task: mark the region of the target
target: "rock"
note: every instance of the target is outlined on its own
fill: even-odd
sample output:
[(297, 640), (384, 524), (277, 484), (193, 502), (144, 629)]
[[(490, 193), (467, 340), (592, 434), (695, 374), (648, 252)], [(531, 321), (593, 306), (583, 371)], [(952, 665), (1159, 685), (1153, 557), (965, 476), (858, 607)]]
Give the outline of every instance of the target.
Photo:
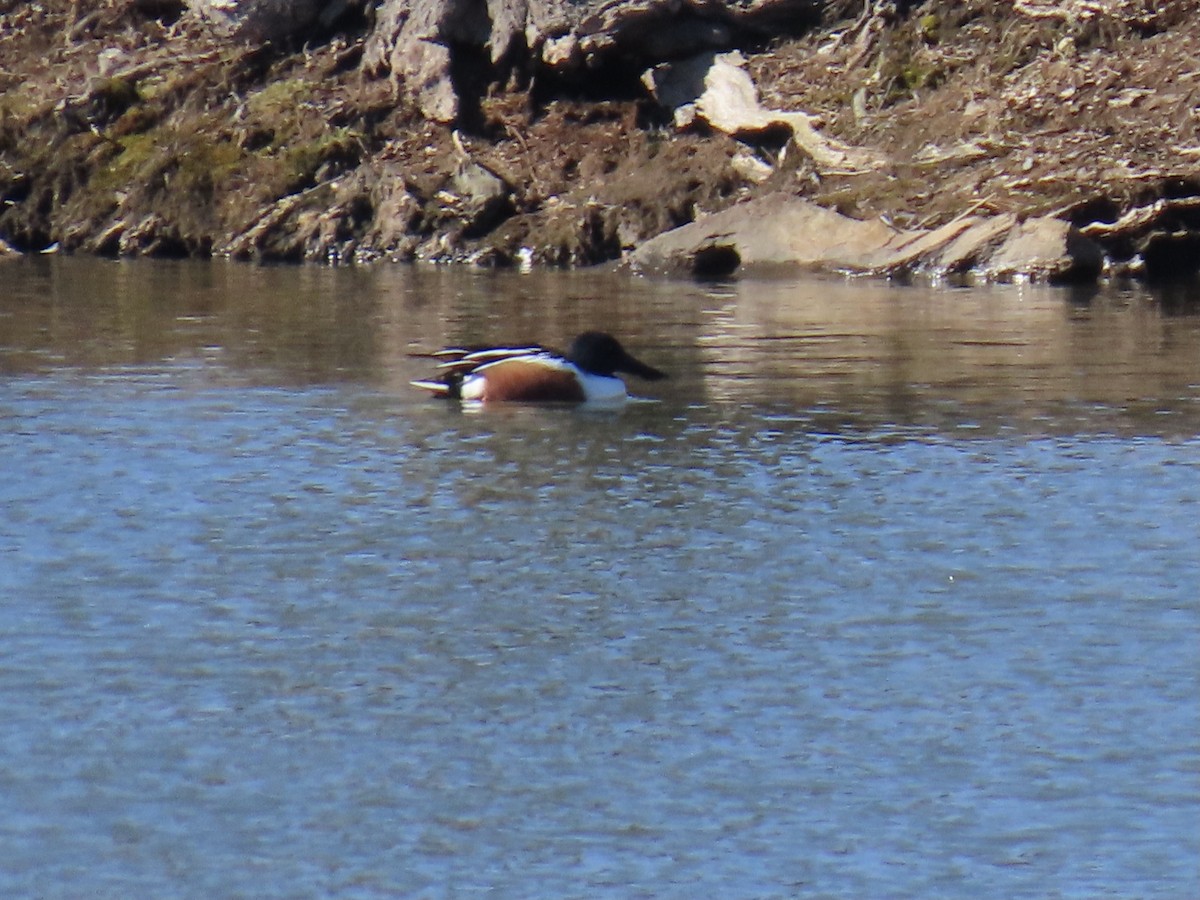
[(511, 187), (495, 173), (474, 161), (465, 159), (451, 180), (452, 191), (458, 203), (458, 217), (463, 221), (464, 237), (476, 237), (489, 231), (512, 212)]
[(133, 0), (132, 6), (140, 13), (146, 16), (156, 18), (170, 16), (178, 16), (187, 6), (186, 0)]
[(479, 9), (463, 10), (458, 8), (483, 4), (457, 4), (452, 0), (391, 0), (380, 7), (376, 15), (376, 24), (367, 42), (364, 57), (365, 67), (374, 72), (391, 72), (407, 94), (413, 98), (424, 115), (437, 122), (448, 123), (458, 118), (459, 102), (451, 76), (451, 45), (456, 42), (478, 44), (487, 42), (490, 36), (490, 18)]
[(882, 157), (822, 135), (814, 124), (813, 117), (801, 111), (783, 111), (763, 107), (742, 55), (736, 51), (727, 53), (704, 53), (683, 61), (661, 64), (643, 73), (642, 81), (662, 106), (672, 110), (677, 128), (688, 127), (696, 118), (704, 121), (713, 128), (738, 138), (751, 140), (773, 131), (790, 132), (796, 145), (811, 157), (821, 172), (845, 174), (861, 173), (880, 168), (884, 163)]
[(996, 280), (1011, 280), (1015, 278), (1026, 278), (1056, 282), (1079, 281), (1096, 278), (1103, 266), (1103, 254), (1099, 247), (1067, 222), (1049, 217), (1040, 217), (1027, 220), (1011, 230), (997, 252), (990, 257), (982, 269), (983, 275)]
[(359, 255), (365, 258), (405, 259), (410, 257), (417, 242), (412, 229), (421, 212), (421, 204), (407, 189), (401, 168), (389, 165), (378, 172), (370, 171), (358, 176), (366, 182), (352, 188), (368, 198), (371, 210), (371, 220), (360, 241)]
[(186, 4), (191, 16), (218, 31), (254, 41), (275, 41), (287, 39), (316, 26), (327, 27), (359, 0), (187, 0)]
[(966, 217), (934, 229), (898, 230), (878, 220), (859, 221), (791, 195), (777, 193), (718, 212), (652, 239), (632, 253), (627, 262), (636, 271), (725, 275), (737, 270), (788, 269), (906, 277), (925, 272), (935, 277), (948, 272), (962, 272), (970, 265), (983, 279), (1010, 280), (1017, 277), (1054, 281), (1094, 279), (1104, 262), (1099, 247), (1064, 221), (1043, 217), (1018, 224), (1014, 216)]
[(448, 47), (423, 39), (413, 45), (405, 61), (406, 71), (406, 85), (422, 113), (431, 120), (445, 124), (453, 122), (458, 117), (459, 102), (450, 77), (451, 57)]
[(406, 188), (402, 172), (393, 164), (376, 169), (361, 168), (343, 178), (288, 196), (261, 210), (254, 221), (216, 251), (234, 258), (261, 261), (313, 261), (333, 264), (380, 259), (406, 260), (411, 259), (419, 239), (412, 233), (414, 223), (421, 214), (421, 204)]
[(573, 35), (570, 34), (544, 41), (541, 52), (541, 59), (543, 64), (552, 69), (561, 69), (574, 68), (582, 58), (582, 52), (579, 47), (578, 39)]
[(179, 227), (158, 213), (151, 213), (121, 232), (118, 242), (119, 253), (124, 256), (159, 256), (184, 258), (190, 255), (199, 255), (197, 249), (207, 249), (189, 245), (189, 240), (181, 234)]
[(630, 255), (629, 264), (639, 272), (672, 272), (708, 270), (715, 259), (734, 264), (732, 268), (749, 269), (791, 268), (817, 271), (860, 270), (878, 265), (880, 256), (899, 233), (878, 220), (868, 222), (852, 219), (789, 194), (775, 193), (753, 201), (737, 205), (651, 239)]
[(754, 184), (761, 184), (769, 179), (774, 174), (775, 169), (760, 157), (746, 150), (740, 150), (732, 158), (730, 162), (732, 168), (736, 173), (747, 181)]
[(931, 230), (901, 230), (896, 232), (896, 237), (889, 242), (886, 255), (873, 270), (873, 274), (888, 276), (908, 276), (918, 271), (927, 271), (936, 277), (946, 273), (946, 268), (941, 261), (946, 247), (962, 239), (966, 235), (978, 229), (983, 220), (974, 216), (966, 216)]
[(687, 59), (672, 63), (661, 63), (645, 70), (641, 77), (642, 83), (656, 102), (666, 110), (675, 110), (685, 105), (694, 105), (704, 92), (706, 77), (716, 62), (717, 55), (713, 53), (703, 53)]
[(1114, 221), (1095, 221), (1079, 229), (1083, 235), (1104, 242), (1105, 248), (1115, 248), (1123, 261), (1116, 269), (1124, 274), (1160, 280), (1194, 276), (1200, 267), (1200, 196), (1160, 198), (1145, 206), (1136, 207), (1126, 212)]
[(744, 68), (744, 58), (737, 51), (711, 56), (711, 62), (703, 78), (703, 90), (696, 100), (697, 113), (714, 128), (735, 137), (751, 136), (780, 127), (790, 127), (787, 121), (788, 113), (766, 109), (760, 105), (756, 86)]
[[(450, 67), (451, 57), (461, 48), (484, 52), (494, 64), (519, 47), (548, 71), (563, 74), (616, 61), (637, 70), (661, 60), (729, 46), (743, 33), (772, 37), (814, 21), (823, 5), (817, 0), (740, 0), (734, 3), (711, 0), (383, 0), (376, 11), (376, 24), (366, 44), (364, 59), (367, 69), (378, 74), (388, 73), (438, 121), (453, 121), (466, 98), (455, 96)], [(428, 43), (445, 49), (445, 55), (434, 66)], [(237, 0), (204, 0), (219, 7)], [(436, 104), (424, 99), (431, 94), (438, 96)], [(444, 99), (447, 92), (455, 97), (453, 103)]]
[(602, 64), (606, 58), (617, 54), (628, 59), (653, 61), (687, 56), (702, 50), (724, 49), (732, 45), (734, 32), (722, 23), (697, 17), (687, 11), (672, 16), (669, 21), (664, 19), (661, 12), (651, 11), (645, 18), (631, 16), (624, 27), (599, 27), (595, 32), (585, 33), (579, 38), (585, 61), (594, 66)]
[(302, 210), (307, 194), (303, 192), (282, 198), (260, 213), (254, 222), (219, 249), (220, 253), (236, 259), (277, 260), (299, 260), (303, 258), (303, 245), (306, 235), (298, 233), (298, 228), (286, 226)]
[(965, 220), (969, 227), (956, 235), (940, 249), (936, 262), (937, 274), (955, 274), (967, 271), (989, 256), (1017, 223), (1017, 217), (1011, 213), (986, 218), (970, 217)]

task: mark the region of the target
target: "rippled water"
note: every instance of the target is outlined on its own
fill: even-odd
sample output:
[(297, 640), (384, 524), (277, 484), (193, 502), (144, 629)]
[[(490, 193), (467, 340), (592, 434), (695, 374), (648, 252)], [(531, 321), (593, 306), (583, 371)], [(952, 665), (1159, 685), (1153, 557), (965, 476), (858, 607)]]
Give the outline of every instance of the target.
[[(755, 282), (710, 287), (587, 274), (503, 276), (381, 267), (355, 271), (42, 260), (0, 267), (0, 636), (0, 895), (42, 897), (697, 897), (1183, 897), (1200, 895), (1200, 323), (1195, 296), (1014, 288), (937, 292), (867, 284)], [(617, 332), (640, 357), (673, 373), (619, 413), (549, 407), (466, 412), (418, 397), (405, 383), (426, 369), (408, 353), (450, 341), (538, 339), (560, 343), (596, 324)]]

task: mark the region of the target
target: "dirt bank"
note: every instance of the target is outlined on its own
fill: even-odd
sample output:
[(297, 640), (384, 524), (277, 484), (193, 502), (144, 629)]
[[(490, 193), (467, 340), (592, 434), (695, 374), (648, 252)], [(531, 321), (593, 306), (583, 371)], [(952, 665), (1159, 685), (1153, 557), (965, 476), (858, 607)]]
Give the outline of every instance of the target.
[(0, 245), (22, 253), (43, 251), (343, 262), (390, 258), (506, 265), (588, 265), (622, 258), (657, 234), (744, 201), (794, 195), (857, 220), (882, 220), (917, 234), (973, 216), (1060, 219), (1104, 252), (1106, 274), (1154, 277), (1192, 275), (1200, 259), (1200, 1), (1159, 4), (1098, 0), (1051, 4), (983, 0), (915, 4), (829, 3), (825, 25), (805, 34), (740, 48), (764, 108), (812, 113), (818, 134), (870, 162), (840, 171), (774, 127), (728, 135), (699, 117), (681, 129), (637, 80), (643, 66), (593, 80), (554, 81), (512, 58), (493, 69), (481, 58), (459, 89), (474, 92), (471, 113), (457, 128), (426, 121), (395, 83), (368, 70), (363, 54), (374, 20), (363, 12), (344, 17), (332, 29), (283, 46), (249, 45), (213, 34), (168, 0), (108, 0), (82, 8), (65, 0), (29, 4), (0, 0)]

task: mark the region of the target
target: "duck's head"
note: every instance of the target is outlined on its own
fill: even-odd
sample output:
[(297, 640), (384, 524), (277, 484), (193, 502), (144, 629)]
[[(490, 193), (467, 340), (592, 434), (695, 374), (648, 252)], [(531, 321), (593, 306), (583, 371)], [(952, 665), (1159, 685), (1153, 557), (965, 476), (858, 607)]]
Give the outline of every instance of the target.
[(583, 371), (602, 376), (612, 376), (617, 372), (625, 372), (646, 380), (658, 380), (666, 378), (666, 374), (632, 357), (615, 338), (604, 332), (590, 331), (581, 334), (574, 339), (566, 355), (567, 359)]

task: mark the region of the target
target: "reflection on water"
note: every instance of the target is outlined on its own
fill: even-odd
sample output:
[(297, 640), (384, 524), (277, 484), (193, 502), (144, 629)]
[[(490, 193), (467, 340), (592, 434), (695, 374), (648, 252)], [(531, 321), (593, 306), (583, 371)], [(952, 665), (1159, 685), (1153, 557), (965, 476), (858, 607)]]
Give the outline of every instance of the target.
[(213, 376), (290, 383), (366, 382), (405, 394), (407, 381), (426, 372), (409, 354), (447, 344), (528, 341), (565, 345), (581, 330), (603, 326), (672, 370), (674, 379), (662, 385), (635, 387), (669, 402), (773, 405), (830, 419), (908, 425), (984, 424), (1010, 418), (1031, 427), (1195, 432), (1197, 416), (1196, 361), (1200, 332), (1200, 296), (1180, 287), (1160, 297), (1139, 290), (1075, 291), (1025, 286), (933, 291), (868, 282), (766, 281), (707, 286), (631, 279), (615, 274), (542, 273), (525, 275), (391, 268), (354, 269), (256, 268), (216, 264), (130, 264), (64, 260), (9, 263), (5, 270), (14, 283), (0, 302), (0, 370), (15, 374), (53, 368), (174, 365), (185, 359), (216, 366)]
[[(7, 262), (0, 311), (0, 557), (0, 790), (4, 896), (696, 896), (1195, 896), (1198, 891), (1200, 566), (1200, 318), (1194, 297), (1013, 287), (939, 292), (846, 282), (659, 283), (591, 273), (520, 276), (382, 267), (354, 270), (66, 261)], [(533, 339), (560, 344), (598, 324), (673, 376), (621, 412), (519, 407), (466, 414), (406, 388), (427, 363), (408, 354), (445, 343)]]

